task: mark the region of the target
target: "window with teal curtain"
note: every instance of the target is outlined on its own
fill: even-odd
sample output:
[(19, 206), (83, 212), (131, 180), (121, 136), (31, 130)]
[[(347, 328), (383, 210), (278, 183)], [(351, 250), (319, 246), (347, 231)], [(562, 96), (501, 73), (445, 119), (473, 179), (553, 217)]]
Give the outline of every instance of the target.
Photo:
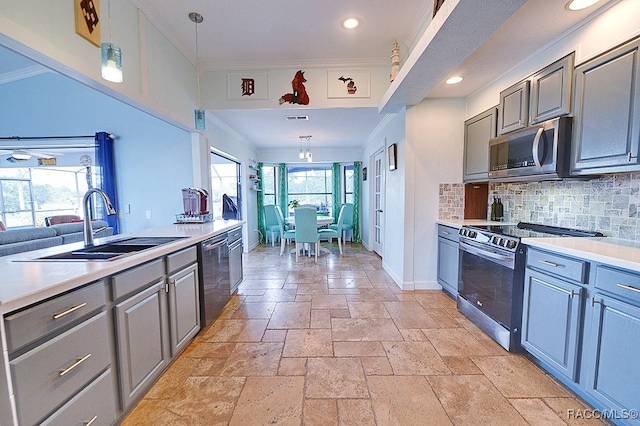
[[(258, 228), (260, 232), (260, 242), (266, 242), (266, 232), (264, 216), (264, 195), (262, 191), (257, 191), (257, 200)], [(262, 183), (263, 173), (263, 163), (258, 163), (258, 167), (256, 172), (258, 181)]]
[(353, 197), (354, 201), (353, 222), (353, 234), (352, 238), (354, 243), (360, 243), (361, 241), (359, 226), (359, 214), (360, 190), (361, 168), (361, 162), (354, 162), (353, 181)]
[(336, 222), (338, 217), (341, 204), (340, 177), (340, 167), (339, 163), (332, 163), (332, 198), (333, 202), (332, 211), (332, 215), (335, 219)]
[(278, 199), (278, 203), (284, 215), (286, 216), (288, 211), (288, 198), (287, 169), (287, 165), (284, 163), (280, 163), (278, 169), (278, 184), (277, 188)]

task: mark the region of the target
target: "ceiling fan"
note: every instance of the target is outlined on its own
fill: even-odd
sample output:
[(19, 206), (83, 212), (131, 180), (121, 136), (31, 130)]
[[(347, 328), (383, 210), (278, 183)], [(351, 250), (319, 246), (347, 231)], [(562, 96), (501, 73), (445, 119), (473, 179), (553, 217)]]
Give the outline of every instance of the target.
[(28, 149), (0, 149), (0, 155), (8, 155), (7, 160), (11, 162), (20, 162), (29, 160), (33, 157), (44, 158), (49, 158), (63, 155), (63, 153), (50, 151), (44, 152)]

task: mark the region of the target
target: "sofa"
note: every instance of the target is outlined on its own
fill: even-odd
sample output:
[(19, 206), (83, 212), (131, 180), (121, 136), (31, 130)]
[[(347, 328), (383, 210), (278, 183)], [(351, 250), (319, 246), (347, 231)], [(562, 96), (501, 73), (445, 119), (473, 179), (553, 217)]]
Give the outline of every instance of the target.
[[(83, 230), (84, 224), (80, 222), (53, 225), (48, 227), (38, 227), (11, 229), (0, 231), (0, 256), (4, 256), (19, 253), (75, 242), (83, 241)], [(113, 228), (108, 226), (108, 222), (101, 220), (96, 220), (91, 222), (92, 229), (94, 230), (94, 237), (99, 238), (113, 235)]]

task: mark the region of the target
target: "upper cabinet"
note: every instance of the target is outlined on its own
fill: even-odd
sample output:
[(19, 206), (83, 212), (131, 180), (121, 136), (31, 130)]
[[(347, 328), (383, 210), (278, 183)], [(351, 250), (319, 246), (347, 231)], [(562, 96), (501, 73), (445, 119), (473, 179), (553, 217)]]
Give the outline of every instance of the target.
[(503, 134), (526, 127), (530, 125), (571, 113), (571, 87), (573, 75), (574, 59), (574, 53), (571, 53), (537, 72), (524, 80), (500, 92), (500, 101), (498, 117), (498, 134)]
[(640, 38), (636, 38), (597, 57), (576, 67), (575, 76), (574, 125), (571, 166), (571, 174), (582, 175), (640, 170), (639, 156), (640, 124), (640, 65), (639, 54)]
[(465, 121), (464, 132), (464, 151), (463, 182), (476, 182), (488, 180), (489, 158), (488, 150), (489, 146), (489, 139), (496, 137), (497, 108), (493, 107), (488, 110), (473, 117)]
[(529, 92), (530, 80), (524, 80), (504, 90), (500, 94), (500, 99), (498, 119), (498, 134), (502, 135), (506, 133), (526, 127), (528, 123)]
[(531, 78), (530, 107), (529, 105), (530, 124), (534, 124), (565, 115), (569, 114), (571, 110), (572, 79), (574, 64), (574, 53), (572, 53), (546, 67), (535, 74)]

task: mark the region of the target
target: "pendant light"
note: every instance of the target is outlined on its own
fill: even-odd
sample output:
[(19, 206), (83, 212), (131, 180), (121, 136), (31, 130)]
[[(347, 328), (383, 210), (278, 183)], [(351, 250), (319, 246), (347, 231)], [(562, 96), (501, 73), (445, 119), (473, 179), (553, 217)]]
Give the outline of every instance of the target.
[(305, 153), (302, 147), (302, 142), (301, 145), (299, 156), (299, 159), (305, 159), (306, 157), (307, 162), (312, 162), (312, 154), (310, 150), (310, 141), (311, 135), (308, 135), (304, 136), (299, 136), (301, 143), (303, 139), (306, 140), (307, 146), (306, 151)]
[(203, 23), (203, 17), (201, 14), (194, 12), (190, 12), (188, 16), (195, 25), (195, 39), (196, 61), (197, 87), (197, 104), (198, 108), (194, 110), (195, 126), (196, 130), (204, 130), (206, 127), (206, 120), (205, 111), (201, 107), (200, 79), (199, 60), (198, 31), (198, 24)]
[(109, 43), (101, 43), (101, 74), (103, 79), (115, 83), (120, 83), (123, 81), (122, 60), (122, 55), (121, 48), (112, 43), (111, 24), (111, 19), (110, 0), (108, 2), (108, 23)]

